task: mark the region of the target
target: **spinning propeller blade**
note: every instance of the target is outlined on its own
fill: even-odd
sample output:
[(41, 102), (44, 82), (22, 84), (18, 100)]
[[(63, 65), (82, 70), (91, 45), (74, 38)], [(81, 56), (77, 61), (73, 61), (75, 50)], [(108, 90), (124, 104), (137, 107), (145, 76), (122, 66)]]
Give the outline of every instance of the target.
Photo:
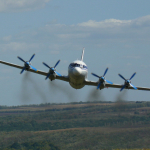
[(50, 77), (51, 74), (55, 73), (59, 76), (63, 76), (61, 74), (55, 71), (55, 67), (59, 64), (60, 60), (58, 60), (54, 67), (50, 67), (50, 66), (43, 62), (44, 65), (49, 68), (49, 71), (45, 79), (45, 80)]
[(130, 80), (136, 75), (136, 71), (131, 77)]
[(107, 83), (112, 84), (113, 84), (111, 81), (105, 80)]
[(104, 82), (108, 82), (110, 84), (114, 84), (112, 82), (105, 79), (105, 76), (108, 70), (108, 68), (106, 68), (106, 69), (103, 76), (99, 76), (93, 73), (91, 73), (92, 75), (99, 78), (99, 82), (97, 88), (98, 90), (100, 88), (101, 84), (106, 83)]
[(18, 56), (18, 60), (19, 59), (25, 63), (26, 63), (22, 58)]
[(126, 79), (120, 74), (118, 74), (120, 77), (126, 81)]
[(51, 69), (51, 67), (47, 65), (47, 64), (43, 62), (44, 65), (50, 69)]
[(90, 73), (94, 76), (99, 78), (101, 77), (93, 73)]
[(34, 67), (30, 65), (29, 66), (35, 71), (36, 71), (38, 70)]
[(60, 60), (58, 60), (54, 67), (54, 68), (59, 64)]
[(25, 61), (20, 57), (18, 55), (18, 59), (19, 59), (23, 62), (24, 62), (24, 67), (20, 73), (21, 74), (25, 71), (23, 70), (27, 70), (31, 68), (32, 69), (35, 71), (37, 71), (37, 69), (35, 67), (31, 66), (30, 61), (34, 58), (35, 54), (33, 54), (29, 61)]
[[(50, 76), (51, 74), (50, 70), (45, 79), (46, 81)], [(51, 67), (50, 66), (43, 62), (43, 64), (51, 70)]]
[(50, 77), (51, 73), (49, 72), (45, 79), (46, 80)]
[(29, 61), (30, 63), (33, 58), (34, 58), (35, 54), (33, 54)]
[(120, 90), (121, 91), (127, 86), (125, 85), (124, 84)]
[(101, 85), (102, 82), (100, 82), (97, 87), (97, 89), (99, 89)]
[(25, 67), (21, 70), (20, 74), (22, 74), (24, 72), (25, 68)]
[(136, 72), (130, 77), (130, 79), (129, 80), (125, 79), (121, 74), (117, 74), (124, 80), (125, 80), (125, 82), (121, 89), (119, 90), (121, 91), (126, 87), (130, 86), (134, 88), (136, 90), (138, 90), (136, 86), (135, 88), (135, 86), (131, 84), (131, 79), (135, 76)]
[(104, 73), (103, 78), (105, 76), (108, 70), (108, 69), (107, 67)]
[(55, 71), (55, 73), (59, 76), (63, 76), (61, 74)]
[(135, 86), (130, 83), (130, 87), (131, 86), (136, 90), (138, 90)]

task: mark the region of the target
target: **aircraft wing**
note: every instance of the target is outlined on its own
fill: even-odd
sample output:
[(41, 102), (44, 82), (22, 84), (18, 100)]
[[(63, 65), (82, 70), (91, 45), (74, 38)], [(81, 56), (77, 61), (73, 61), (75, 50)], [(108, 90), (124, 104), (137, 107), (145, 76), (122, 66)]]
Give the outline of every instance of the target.
[[(105, 88), (111, 87), (112, 88), (120, 88), (121, 89), (123, 85), (119, 84), (110, 84), (106, 83), (105, 86)], [(91, 81), (87, 80), (85, 80), (85, 85), (98, 86), (98, 82)], [(137, 90), (143, 90), (150, 91), (150, 88), (144, 87), (135, 86), (139, 89)], [(128, 89), (134, 89), (134, 88), (130, 86)]]
[[(0, 60), (0, 63), (13, 67), (17, 68), (22, 69), (25, 67), (23, 66), (22, 66), (11, 63), (3, 61)], [(47, 76), (47, 72), (42, 71), (38, 70), (36, 71), (32, 69), (27, 70), (30, 72), (31, 72), (42, 75)], [(57, 76), (56, 74), (56, 79), (61, 80), (68, 82), (69, 82), (69, 80), (68, 76)]]

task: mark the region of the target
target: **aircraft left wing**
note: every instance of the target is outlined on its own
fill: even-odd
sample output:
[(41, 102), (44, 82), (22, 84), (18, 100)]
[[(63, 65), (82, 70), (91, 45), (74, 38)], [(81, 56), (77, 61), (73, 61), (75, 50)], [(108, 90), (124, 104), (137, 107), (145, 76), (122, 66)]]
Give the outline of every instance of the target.
[[(0, 63), (13, 67), (20, 69), (23, 69), (25, 67), (11, 63), (3, 61), (0, 60)], [(43, 71), (38, 70), (36, 71), (30, 68), (28, 71), (31, 72), (42, 75), (47, 76), (48, 73)], [(68, 76), (57, 76), (56, 74), (56, 79), (61, 80), (68, 82), (69, 82), (69, 80)]]
[[(107, 87), (114, 88), (120, 88), (121, 89), (123, 85), (119, 84), (110, 84), (106, 83), (105, 86), (105, 88), (109, 88)], [(85, 85), (98, 86), (98, 82), (93, 81), (85, 80)], [(150, 91), (150, 88), (144, 87), (142, 87), (136, 86), (138, 90), (143, 90)], [(134, 89), (134, 88), (130, 86), (128, 89)]]

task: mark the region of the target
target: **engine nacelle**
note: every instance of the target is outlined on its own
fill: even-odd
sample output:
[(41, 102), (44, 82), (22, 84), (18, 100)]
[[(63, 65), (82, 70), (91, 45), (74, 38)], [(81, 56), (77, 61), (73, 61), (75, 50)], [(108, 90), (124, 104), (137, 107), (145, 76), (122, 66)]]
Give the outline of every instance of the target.
[(31, 63), (27, 61), (26, 62), (25, 64), (24, 62), (25, 70), (29, 71), (28, 70), (32, 67), (30, 67)]
[(51, 81), (56, 79), (56, 74), (54, 73), (52, 74), (50, 74), (49, 78)]
[[(105, 82), (102, 82), (99, 88), (101, 90), (105, 88)], [(98, 82), (98, 83), (99, 84), (101, 81)]]
[(103, 86), (102, 84), (99, 89), (101, 90), (105, 88), (104, 84)]

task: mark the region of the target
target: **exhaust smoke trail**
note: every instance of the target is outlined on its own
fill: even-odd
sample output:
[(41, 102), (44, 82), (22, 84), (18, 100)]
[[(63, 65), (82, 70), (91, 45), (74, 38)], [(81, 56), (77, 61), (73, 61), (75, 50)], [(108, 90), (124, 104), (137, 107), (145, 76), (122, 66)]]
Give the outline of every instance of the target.
[(49, 84), (49, 89), (53, 92), (51, 93), (56, 93), (53, 95), (60, 93), (60, 92), (64, 94), (64, 98), (63, 96), (64, 99), (66, 97), (69, 101), (70, 102), (78, 101), (76, 99), (75, 92), (71, 90), (71, 87), (65, 84), (69, 84), (67, 83), (60, 83), (62, 82), (57, 83), (57, 81), (49, 81), (51, 82), (47, 84)]
[(97, 100), (97, 102), (101, 101), (105, 101), (105, 99), (103, 95), (102, 90), (98, 90), (94, 88), (95, 89), (92, 89), (89, 93), (86, 101), (89, 102), (96, 102)]
[(126, 108), (127, 104), (127, 100), (126, 102), (127, 96), (127, 90), (125, 89), (117, 95), (115, 101), (114, 106), (116, 110), (119, 114), (120, 116), (120, 112), (121, 113), (125, 111), (127, 107)]
[(25, 73), (22, 80), (21, 91), (21, 100), (26, 103), (29, 102), (33, 101), (37, 95), (39, 99), (40, 98), (41, 101), (45, 103), (49, 101), (48, 95), (47, 94), (44, 90), (42, 84), (41, 86), (41, 82), (35, 80), (30, 73), (31, 72), (25, 72)]
[(27, 79), (29, 75), (28, 72), (25, 72), (22, 79), (21, 88), (20, 97), (22, 101), (26, 103), (30, 101), (31, 101), (31, 95), (30, 90), (28, 84), (28, 80)]
[[(44, 80), (40, 82), (35, 80), (37, 80), (37, 78), (33, 78), (35, 77), (29, 72), (25, 72), (22, 79), (21, 88), (20, 97), (23, 103), (35, 102), (35, 99), (40, 99), (42, 103), (48, 103), (46, 102), (56, 103), (61, 102), (62, 99), (64, 103), (64, 101), (67, 102), (72, 102), (77, 101), (77, 96), (76, 96), (74, 91), (72, 90), (71, 90), (70, 86), (66, 85), (68, 83), (62, 83), (61, 80), (58, 84), (57, 81), (52, 81), (52, 82), (49, 80), (46, 81)], [(46, 84), (42, 83), (44, 82), (48, 83)], [(57, 98), (58, 96), (58, 100)], [(36, 102), (37, 104), (37, 101)]]

